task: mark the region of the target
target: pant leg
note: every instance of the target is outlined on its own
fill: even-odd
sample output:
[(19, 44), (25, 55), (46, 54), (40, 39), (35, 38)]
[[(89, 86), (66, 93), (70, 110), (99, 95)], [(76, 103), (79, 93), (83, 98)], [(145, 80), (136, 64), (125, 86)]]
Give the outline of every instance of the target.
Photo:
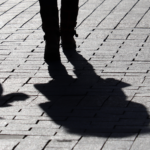
[(61, 3), (61, 7), (68, 10), (78, 9), (79, 0), (62, 0)]
[(59, 24), (58, 13), (57, 0), (39, 0), (40, 6), (40, 12), (42, 21), (42, 25), (43, 31), (46, 33), (44, 34), (48, 34), (54, 31), (58, 31), (59, 29)]
[(73, 29), (76, 27), (78, 12), (78, 8), (79, 0), (62, 0), (61, 3), (61, 32), (64, 34), (63, 32), (67, 33), (68, 31), (68, 34), (74, 35), (75, 31), (74, 33), (75, 30)]
[(77, 18), (78, 14), (78, 8), (79, 0), (62, 0), (61, 3), (61, 28), (66, 29), (70, 29), (72, 30), (76, 25)]
[(78, 6), (79, 0), (62, 0), (61, 3), (61, 22), (60, 26), (61, 36), (61, 40), (63, 49), (72, 49), (76, 48), (76, 43), (74, 37), (75, 34), (77, 36), (75, 29), (77, 22), (78, 10)]

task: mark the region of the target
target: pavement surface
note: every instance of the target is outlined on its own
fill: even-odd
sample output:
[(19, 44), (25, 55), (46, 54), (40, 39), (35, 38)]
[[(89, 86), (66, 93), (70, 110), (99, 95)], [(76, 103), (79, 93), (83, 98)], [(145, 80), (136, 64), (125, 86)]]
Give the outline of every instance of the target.
[[(44, 47), (43, 32), (41, 28), (41, 20), (39, 12), (40, 8), (37, 0), (0, 0), (0, 92), (1, 96), (0, 101), (0, 149), (3, 150), (148, 150), (150, 146), (150, 119), (149, 115), (150, 111), (150, 0), (80, 0), (77, 30), (79, 37), (76, 39), (78, 47), (75, 52), (63, 52), (60, 47), (61, 63), (53, 63), (48, 66), (43, 60)], [(60, 0), (58, 4), (60, 8)]]

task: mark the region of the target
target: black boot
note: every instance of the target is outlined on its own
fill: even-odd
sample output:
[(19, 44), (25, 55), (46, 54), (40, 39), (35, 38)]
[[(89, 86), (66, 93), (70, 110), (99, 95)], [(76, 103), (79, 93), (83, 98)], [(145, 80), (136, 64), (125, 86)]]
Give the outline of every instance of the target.
[(62, 48), (65, 49), (75, 49), (76, 47), (76, 43), (74, 38), (74, 34), (77, 38), (78, 35), (77, 35), (75, 30), (78, 12), (78, 0), (72, 0), (68, 5), (63, 2), (62, 1), (61, 16), (61, 23), (60, 27), (61, 35)]
[(75, 28), (76, 25), (71, 25), (73, 26), (75, 26), (71, 28), (67, 27), (69, 28), (66, 28), (62, 26), (61, 27), (61, 41), (62, 43), (61, 42), (63, 49), (75, 49), (76, 47), (76, 42), (74, 38), (74, 36), (78, 37), (78, 34), (76, 34)]
[(46, 38), (46, 36), (44, 37), (45, 41), (45, 49), (44, 56), (45, 62), (50, 63), (48, 62), (55, 61), (60, 61), (59, 46), (60, 37), (59, 32), (54, 32), (53, 34), (53, 32), (50, 34), (51, 35)]
[(41, 8), (40, 13), (41, 13), (42, 23), (42, 28), (45, 33), (44, 39), (45, 41), (45, 47), (44, 58), (47, 63), (53, 61), (60, 61), (59, 46), (60, 37), (59, 26), (58, 10), (57, 5), (57, 1), (53, 1), (53, 4), (51, 1), (45, 0), (39, 0)]

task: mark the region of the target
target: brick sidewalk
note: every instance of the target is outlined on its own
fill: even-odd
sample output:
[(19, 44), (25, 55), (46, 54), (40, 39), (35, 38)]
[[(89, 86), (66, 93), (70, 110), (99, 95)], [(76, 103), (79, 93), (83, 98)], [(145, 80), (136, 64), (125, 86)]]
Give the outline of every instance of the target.
[(44, 47), (43, 34), (41, 27), (41, 20), (39, 12), (39, 4), (37, 0), (0, 0), (0, 79), (1, 83), (0, 88), (1, 97), (0, 102), (0, 150), (123, 150), (148, 150), (150, 146), (150, 119), (149, 115), (150, 107), (150, 51), (150, 33), (150, 15), (149, 0), (80, 0), (80, 5), (77, 29), (79, 36), (76, 40), (78, 47), (76, 52), (64, 53), (60, 48), (61, 60), (62, 64), (54, 63), (48, 67), (43, 58)]

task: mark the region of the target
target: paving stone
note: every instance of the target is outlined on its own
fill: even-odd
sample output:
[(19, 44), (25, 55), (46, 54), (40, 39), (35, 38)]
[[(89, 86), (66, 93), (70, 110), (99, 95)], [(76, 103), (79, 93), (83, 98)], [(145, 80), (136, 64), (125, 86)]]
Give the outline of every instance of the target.
[(45, 150), (70, 150), (70, 148), (66, 148), (62, 147), (58, 148), (60, 147), (53, 148), (55, 147), (46, 147)]
[(8, 150), (12, 149), (17, 145), (1, 145), (1, 150)]
[(57, 148), (55, 147), (61, 148), (59, 147), (66, 148), (64, 147), (69, 148), (70, 148), (70, 149), (74, 147), (77, 142), (78, 141), (64, 140), (53, 140), (45, 147), (53, 147)]
[(47, 78), (31, 78), (28, 83), (31, 84), (44, 83), (46, 83), (54, 79), (51, 78), (49, 77)]
[(32, 129), (32, 131), (27, 131), (19, 130), (21, 131), (17, 130), (11, 130), (11, 133), (9, 130), (5, 130), (0, 133), (0, 134), (4, 134), (17, 135), (25, 135), (23, 136), (28, 135), (35, 135), (33, 136), (38, 135), (38, 136), (41, 135), (45, 136), (48, 135), (54, 135), (56, 131), (56, 130), (49, 129), (45, 128), (47, 129), (41, 128), (36, 128)]
[(39, 149), (40, 150), (46, 145), (47, 141), (46, 139), (31, 139), (33, 140), (29, 139), (31, 140), (26, 139), (20, 143), (19, 144), (19, 145), (15, 148), (19, 150), (20, 149), (27, 149), (25, 150), (29, 149), (36, 150), (34, 149)]
[[(26, 120), (18, 119), (16, 119), (11, 122), (18, 124), (16, 123), (21, 124), (36, 124), (37, 120), (38, 119), (31, 119), (33, 118), (27, 120), (26, 118)], [(32, 116), (32, 115), (31, 114), (31, 116)], [(17, 118), (17, 117), (16, 116), (16, 118)]]
[(37, 125), (38, 126), (44, 127), (48, 126), (50, 128), (58, 128), (56, 129), (60, 128), (60, 125), (58, 125), (53, 121), (39, 121)]
[(55, 134), (57, 135), (51, 137), (51, 139), (56, 140), (62, 140), (66, 141), (64, 140), (68, 141), (70, 140), (73, 141), (77, 141), (82, 137), (79, 135), (70, 135), (72, 134), (68, 135), (70, 134), (66, 135), (59, 135)]
[[(24, 136), (14, 135), (0, 135), (0, 139), (3, 140), (7, 139), (5, 140), (11, 140), (14, 141), (11, 139), (23, 139)], [(10, 142), (11, 142), (12, 141), (10, 141)]]
[(136, 148), (136, 150), (147, 149), (149, 146), (149, 139), (147, 138), (142, 138), (144, 139), (137, 138), (133, 144), (131, 148), (131, 150), (135, 150)]
[(131, 147), (133, 142), (131, 141), (118, 141), (120, 142), (116, 141), (107, 141), (104, 146), (103, 149), (104, 150), (113, 150), (114, 148), (120, 150), (118, 149), (122, 149), (129, 150)]
[(88, 143), (84, 144), (86, 143), (81, 144), (77, 144), (77, 147), (76, 145), (74, 149), (77, 150), (82, 150), (80, 149), (84, 150), (86, 149), (89, 150), (91, 149), (96, 150), (101, 149), (104, 143), (105, 142), (101, 142), (97, 143), (93, 143), (95, 144)]
[[(10, 148), (11, 146), (11, 148), (18, 144), (21, 140), (19, 139), (8, 139), (10, 140), (6, 139), (5, 139), (5, 135), (4, 138), (4, 139), (0, 139), (0, 145), (2, 146), (6, 146), (6, 148), (9, 147)], [(7, 134), (7, 136), (8, 136), (8, 135)], [(11, 136), (10, 135), (10, 137), (11, 137)]]
[(41, 116), (43, 113), (43, 111), (39, 109), (22, 109), (19, 113), (19, 115), (25, 115), (23, 116), (27, 115), (36, 116)]

